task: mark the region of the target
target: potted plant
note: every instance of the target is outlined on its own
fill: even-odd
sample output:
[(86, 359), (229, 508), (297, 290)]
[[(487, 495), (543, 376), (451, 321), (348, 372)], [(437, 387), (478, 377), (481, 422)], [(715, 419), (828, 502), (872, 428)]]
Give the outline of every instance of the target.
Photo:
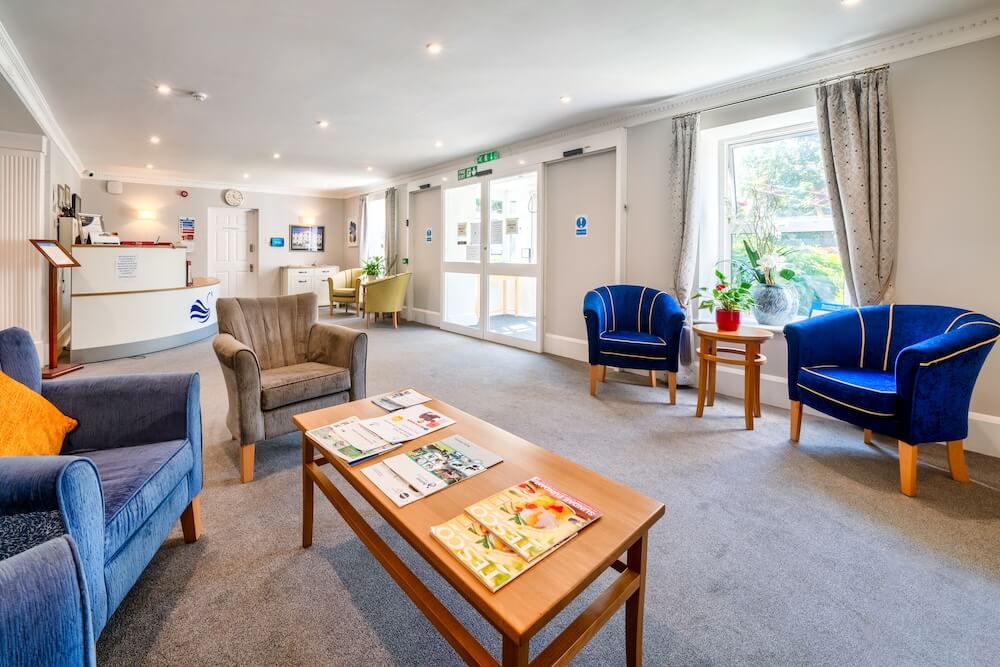
[(751, 295), (754, 301), (753, 314), (758, 323), (768, 325), (783, 325), (798, 311), (798, 293), (779, 283), (779, 280), (790, 281), (795, 278), (795, 272), (787, 266), (787, 257), (795, 251), (782, 245), (780, 232), (774, 222), (774, 213), (778, 202), (775, 197), (756, 189), (752, 192), (752, 201), (749, 206), (748, 219), (742, 226), (744, 235), (742, 242), (747, 259), (735, 261), (739, 269), (753, 284)]
[(364, 275), (370, 278), (376, 278), (381, 275), (384, 268), (384, 261), (382, 256), (373, 256), (363, 261), (361, 269)]
[(721, 271), (716, 270), (715, 275), (718, 281), (716, 285), (711, 289), (709, 298), (707, 288), (701, 287), (693, 298), (700, 300), (699, 309), (706, 309), (715, 313), (716, 323), (720, 331), (735, 331), (740, 328), (741, 311), (751, 308), (755, 303), (750, 293), (751, 283), (745, 280), (730, 283)]

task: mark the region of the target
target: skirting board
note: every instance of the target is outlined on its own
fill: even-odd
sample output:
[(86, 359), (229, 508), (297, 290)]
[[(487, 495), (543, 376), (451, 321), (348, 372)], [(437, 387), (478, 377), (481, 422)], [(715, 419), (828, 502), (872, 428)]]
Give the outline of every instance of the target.
[[(981, 413), (969, 412), (969, 435), (965, 444), (966, 450), (1000, 458), (1000, 417)], [(761, 403), (777, 407), (787, 409), (789, 402), (786, 378), (761, 373)], [(742, 399), (744, 383), (742, 370), (719, 367), (717, 377), (717, 390), (719, 394)], [(828, 418), (828, 416), (806, 407), (807, 414)]]
[(440, 312), (410, 307), (409, 306), (407, 320), (418, 323), (439, 327), (441, 319)]
[(546, 353), (569, 358), (580, 361), (588, 362), (588, 344), (586, 340), (546, 333), (543, 339), (543, 352)]

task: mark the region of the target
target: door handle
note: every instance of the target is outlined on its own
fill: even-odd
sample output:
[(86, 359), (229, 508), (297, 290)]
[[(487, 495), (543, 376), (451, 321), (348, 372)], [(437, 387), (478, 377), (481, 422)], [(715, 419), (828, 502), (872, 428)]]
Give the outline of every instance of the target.
[(249, 245), (249, 252), (252, 254), (254, 251), (254, 245), (255, 244), (251, 243)]
[(249, 267), (249, 272), (252, 273), (254, 272), (254, 265), (251, 263)]

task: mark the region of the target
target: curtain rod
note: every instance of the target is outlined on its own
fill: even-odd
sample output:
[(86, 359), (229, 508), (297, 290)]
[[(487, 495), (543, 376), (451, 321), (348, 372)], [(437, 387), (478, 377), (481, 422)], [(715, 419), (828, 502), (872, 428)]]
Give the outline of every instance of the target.
[(854, 77), (863, 74), (879, 71), (885, 69), (889, 69), (889, 64), (884, 64), (879, 66), (871, 67), (851, 72), (843, 75), (827, 78), (777, 91), (735, 101), (716, 105), (696, 111), (689, 112), (672, 117), (679, 118), (692, 115), (696, 115), (728, 107), (755, 101), (800, 90), (824, 85), (831, 82)]

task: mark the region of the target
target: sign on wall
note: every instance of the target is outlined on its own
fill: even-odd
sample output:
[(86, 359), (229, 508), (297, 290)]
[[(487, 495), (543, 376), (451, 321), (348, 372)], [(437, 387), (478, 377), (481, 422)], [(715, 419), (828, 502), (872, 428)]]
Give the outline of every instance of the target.
[(587, 216), (583, 215), (578, 215), (575, 220), (574, 228), (576, 237), (585, 237), (588, 233), (589, 221)]
[(459, 169), (457, 173), (457, 180), (464, 180), (468, 178), (471, 178), (476, 176), (478, 172), (478, 167), (474, 165), (474, 166), (467, 167), (462, 169)]
[(430, 244), (432, 243), (432, 238), (433, 232), (432, 228), (428, 227), (425, 232), (425, 243)]
[(179, 219), (180, 242), (195, 241), (195, 220), (192, 218), (183, 217)]
[(497, 160), (499, 156), (497, 150), (493, 150), (478, 155), (476, 159), (477, 164), (483, 164), (492, 161)]
[(138, 255), (120, 255), (115, 258), (115, 263), (116, 277), (119, 279), (131, 279), (137, 277), (138, 269)]

